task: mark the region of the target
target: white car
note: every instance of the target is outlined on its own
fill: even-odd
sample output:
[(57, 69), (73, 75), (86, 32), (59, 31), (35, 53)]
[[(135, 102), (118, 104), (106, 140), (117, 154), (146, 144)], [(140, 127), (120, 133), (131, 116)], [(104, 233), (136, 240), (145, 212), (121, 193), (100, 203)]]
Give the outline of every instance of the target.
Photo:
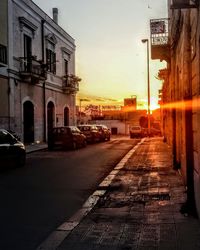
[(134, 126), (130, 126), (129, 130), (130, 134), (130, 138), (142, 137), (142, 130), (141, 126), (137, 125), (132, 125)]

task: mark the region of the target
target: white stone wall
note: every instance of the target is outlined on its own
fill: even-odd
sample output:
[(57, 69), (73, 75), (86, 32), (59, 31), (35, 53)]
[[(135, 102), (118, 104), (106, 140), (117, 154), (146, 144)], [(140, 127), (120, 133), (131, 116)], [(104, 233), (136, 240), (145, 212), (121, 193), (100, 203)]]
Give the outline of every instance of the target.
[(91, 124), (99, 124), (106, 125), (111, 131), (113, 127), (114, 128), (117, 128), (117, 134), (128, 135), (129, 135), (129, 129), (130, 123), (126, 122), (122, 122), (118, 120), (93, 120), (95, 121), (90, 121)]
[[(19, 58), (24, 56), (24, 33), (32, 38), (32, 55), (37, 57), (37, 60), (42, 60), (42, 34), (41, 23), (44, 19), (44, 59), (46, 63), (46, 51), (47, 41), (46, 36), (54, 36), (56, 43), (55, 42), (56, 62), (56, 75), (49, 72), (47, 72), (45, 95), (46, 116), (47, 114), (47, 107), (49, 100), (53, 101), (55, 108), (55, 119), (54, 124), (61, 127), (64, 123), (64, 108), (68, 107), (70, 112), (69, 117), (69, 121), (70, 125), (74, 125), (76, 121), (76, 100), (76, 95), (64, 92), (62, 88), (63, 83), (62, 79), (64, 75), (64, 59), (68, 59), (69, 70), (69, 74), (75, 74), (75, 43), (73, 38), (59, 26), (36, 5), (30, 0), (8, 0), (9, 24), (9, 65), (8, 84), (10, 88), (9, 103), (10, 119), (11, 123), (6, 126), (17, 132), (23, 140), (23, 104), (26, 100), (30, 100), (34, 106), (34, 129), (35, 141), (42, 141), (44, 137), (43, 133), (44, 129), (44, 119), (43, 80), (35, 84), (26, 82), (21, 79), (19, 74), (20, 62)], [(23, 17), (25, 21), (21, 22), (19, 21), (19, 17)], [(4, 73), (8, 74), (4, 69)]]

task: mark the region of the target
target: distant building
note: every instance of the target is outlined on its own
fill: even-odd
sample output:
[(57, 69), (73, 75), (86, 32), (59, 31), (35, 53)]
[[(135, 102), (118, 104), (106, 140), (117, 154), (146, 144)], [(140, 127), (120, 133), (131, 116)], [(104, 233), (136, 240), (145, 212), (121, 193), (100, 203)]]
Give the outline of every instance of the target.
[(133, 98), (125, 98), (124, 101), (124, 108), (129, 108), (133, 110), (136, 110), (137, 108), (137, 98), (135, 97)]
[(140, 119), (141, 117), (145, 117), (147, 113), (147, 111), (145, 110), (128, 110), (123, 107), (121, 107), (121, 110), (108, 110), (102, 111), (102, 116), (100, 117), (93, 117), (93, 118), (91, 122), (101, 124), (101, 123), (106, 125), (110, 128), (113, 133), (118, 134), (124, 134), (128, 135), (129, 133), (129, 126), (135, 124), (135, 125), (139, 125)]
[(54, 20), (42, 11), (35, 3), (30, 0), (1, 0), (0, 4), (0, 94), (1, 105), (0, 106), (0, 127), (13, 130), (18, 134), (25, 143), (31, 143), (37, 141), (45, 141), (48, 137), (48, 132), (53, 126), (70, 125), (76, 124), (76, 112), (75, 97), (79, 88), (78, 83), (81, 80), (75, 76), (75, 42), (73, 38), (57, 24), (57, 19), (58, 11), (55, 7), (53, 11)]

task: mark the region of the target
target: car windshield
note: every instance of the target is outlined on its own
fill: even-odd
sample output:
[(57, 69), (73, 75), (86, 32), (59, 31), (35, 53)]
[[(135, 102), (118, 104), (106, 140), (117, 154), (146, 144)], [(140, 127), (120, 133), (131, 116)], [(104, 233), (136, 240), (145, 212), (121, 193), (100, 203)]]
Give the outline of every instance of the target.
[(135, 130), (141, 130), (141, 127), (137, 126), (134, 126), (130, 129)]
[(70, 128), (66, 127), (67, 128), (62, 127), (64, 128), (56, 128), (53, 130), (53, 134), (69, 134), (70, 132)]
[(14, 137), (5, 131), (0, 131), (0, 144), (3, 144), (8, 143), (8, 144), (14, 141)]
[(89, 126), (81, 126), (78, 128), (82, 131), (88, 131), (92, 128)]

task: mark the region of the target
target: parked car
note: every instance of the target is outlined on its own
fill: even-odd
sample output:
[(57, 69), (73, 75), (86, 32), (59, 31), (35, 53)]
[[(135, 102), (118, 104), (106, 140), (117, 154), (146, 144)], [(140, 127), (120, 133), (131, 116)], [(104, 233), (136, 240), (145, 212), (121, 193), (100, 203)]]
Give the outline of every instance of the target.
[(21, 141), (21, 139), (19, 135), (15, 132), (11, 130), (6, 130), (11, 134), (19, 141)]
[(21, 142), (14, 136), (6, 130), (4, 129), (0, 129), (0, 166), (4, 167), (5, 166), (16, 165), (14, 166), (20, 167), (24, 166), (26, 161), (26, 152), (24, 144)]
[(78, 125), (78, 127), (82, 133), (86, 136), (87, 140), (88, 143), (92, 143), (99, 142), (101, 139), (101, 135), (97, 127), (96, 126), (96, 125), (85, 124), (83, 125)]
[(142, 126), (142, 137), (147, 137), (148, 135), (148, 128), (143, 128)]
[(152, 124), (151, 131), (151, 135), (154, 136), (162, 136), (161, 127), (159, 122), (155, 122)]
[(129, 130), (130, 134), (130, 138), (141, 137), (142, 137), (143, 134), (141, 126), (137, 125), (134, 125), (130, 126)]
[(74, 149), (74, 150), (81, 147), (85, 147), (87, 143), (85, 135), (75, 126), (66, 126), (62, 127), (54, 127), (50, 133), (49, 132), (48, 141), (48, 149), (50, 150), (55, 148), (56, 147), (60, 147), (64, 149)]
[(161, 130), (156, 128), (152, 127), (150, 131), (151, 136), (161, 136), (162, 135)]
[(110, 129), (107, 129), (109, 128), (105, 125), (96, 125), (96, 126), (98, 129), (100, 133), (100, 140), (103, 141), (108, 140), (109, 142), (111, 135)]

